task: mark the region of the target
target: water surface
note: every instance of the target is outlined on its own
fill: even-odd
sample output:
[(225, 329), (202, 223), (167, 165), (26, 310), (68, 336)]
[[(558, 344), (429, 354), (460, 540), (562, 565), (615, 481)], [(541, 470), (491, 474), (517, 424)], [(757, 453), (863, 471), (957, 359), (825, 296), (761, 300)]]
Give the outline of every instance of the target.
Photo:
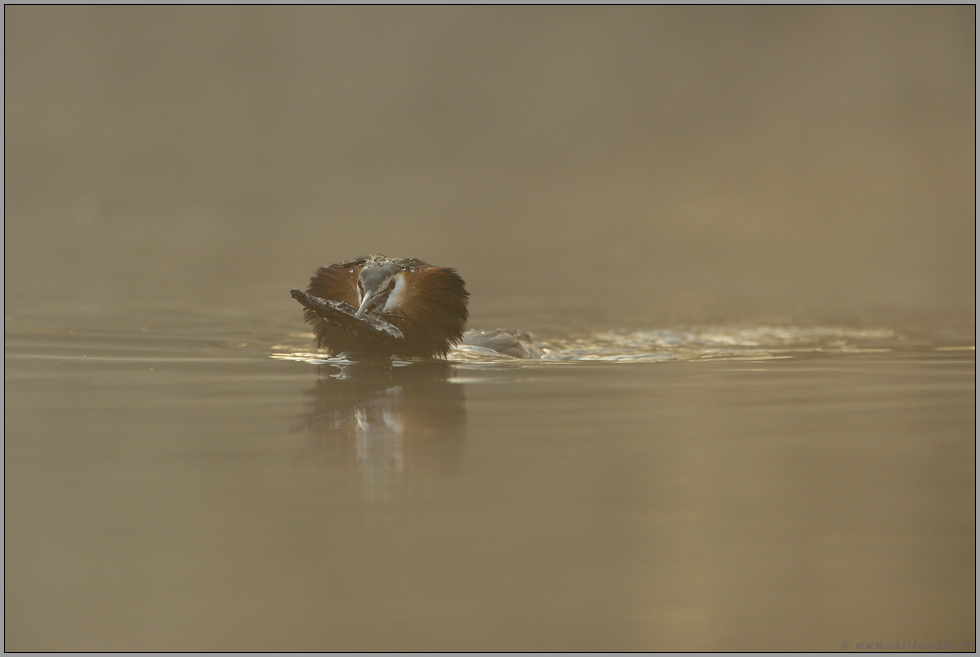
[(894, 326), (774, 325), (631, 327), (538, 331), (542, 359), (517, 360), (470, 348), (455, 350), (447, 362), (357, 363), (316, 354), (298, 321), (201, 313), (129, 316), (8, 316), (5, 329), (5, 637), (7, 650), (831, 650), (866, 642), (973, 642), (975, 633), (975, 350), (971, 333)]

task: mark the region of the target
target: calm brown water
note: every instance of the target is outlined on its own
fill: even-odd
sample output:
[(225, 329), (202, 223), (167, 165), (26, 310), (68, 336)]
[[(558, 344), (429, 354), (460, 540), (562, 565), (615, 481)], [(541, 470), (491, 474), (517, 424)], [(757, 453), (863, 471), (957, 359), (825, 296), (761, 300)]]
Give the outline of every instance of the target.
[[(4, 9), (5, 641), (6, 650), (855, 650), (972, 647), (975, 631), (976, 6), (152, 7), (7, 5)], [(458, 268), (470, 293), (472, 328), (511, 327), (535, 333), (542, 359), (518, 362), (473, 348), (452, 352), (450, 362), (369, 367), (316, 355), (290, 288), (304, 288), (316, 268), (371, 252)]]
[(7, 650), (835, 650), (865, 642), (973, 642), (975, 634), (975, 353), (971, 332), (903, 332), (899, 327), (753, 326), (538, 332), (551, 359), (532, 363), (457, 351), (449, 363), (417, 363), (391, 368), (316, 361), (301, 323), (220, 314), (7, 317), (5, 350), (5, 637)]

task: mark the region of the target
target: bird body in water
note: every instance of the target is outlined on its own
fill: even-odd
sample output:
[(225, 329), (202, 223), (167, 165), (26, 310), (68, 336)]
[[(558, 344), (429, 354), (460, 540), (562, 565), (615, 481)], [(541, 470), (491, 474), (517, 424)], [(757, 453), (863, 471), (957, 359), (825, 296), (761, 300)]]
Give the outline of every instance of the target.
[(463, 280), (454, 269), (433, 266), (418, 259), (390, 259), (380, 255), (373, 255), (320, 268), (312, 278), (306, 293), (293, 289), (291, 295), (306, 307), (304, 317), (313, 327), (318, 346), (335, 355), (346, 352), (383, 357), (442, 357), (462, 338), (468, 317), (468, 294)]

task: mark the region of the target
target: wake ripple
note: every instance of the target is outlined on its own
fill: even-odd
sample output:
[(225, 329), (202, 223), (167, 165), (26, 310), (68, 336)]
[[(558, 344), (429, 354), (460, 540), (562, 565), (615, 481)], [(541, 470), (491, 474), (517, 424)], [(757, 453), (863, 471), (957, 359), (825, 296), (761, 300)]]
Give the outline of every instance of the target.
[[(579, 335), (538, 337), (519, 332), (522, 340), (529, 340), (529, 357), (512, 356), (478, 344), (460, 344), (450, 351), (447, 360), (461, 364), (523, 364), (557, 362), (658, 362), (716, 360), (760, 361), (791, 358), (813, 353), (844, 354), (883, 352), (891, 351), (903, 338), (892, 329), (853, 329), (833, 327), (809, 327), (743, 326), (739, 327), (698, 327), (675, 329), (624, 329)], [(315, 364), (349, 364), (354, 361), (346, 357), (329, 357), (322, 353), (297, 350), (272, 354), (272, 358), (303, 361)], [(408, 362), (394, 360), (396, 366)]]

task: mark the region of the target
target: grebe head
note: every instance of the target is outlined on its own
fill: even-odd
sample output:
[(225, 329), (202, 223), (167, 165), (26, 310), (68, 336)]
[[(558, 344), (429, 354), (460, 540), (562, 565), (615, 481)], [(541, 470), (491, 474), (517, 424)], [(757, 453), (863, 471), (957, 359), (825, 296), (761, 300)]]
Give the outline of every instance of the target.
[(368, 263), (361, 269), (357, 283), (359, 306), (356, 314), (359, 318), (369, 311), (385, 305), (396, 286), (396, 276), (402, 273), (402, 268), (393, 262), (383, 258), (379, 258)]

